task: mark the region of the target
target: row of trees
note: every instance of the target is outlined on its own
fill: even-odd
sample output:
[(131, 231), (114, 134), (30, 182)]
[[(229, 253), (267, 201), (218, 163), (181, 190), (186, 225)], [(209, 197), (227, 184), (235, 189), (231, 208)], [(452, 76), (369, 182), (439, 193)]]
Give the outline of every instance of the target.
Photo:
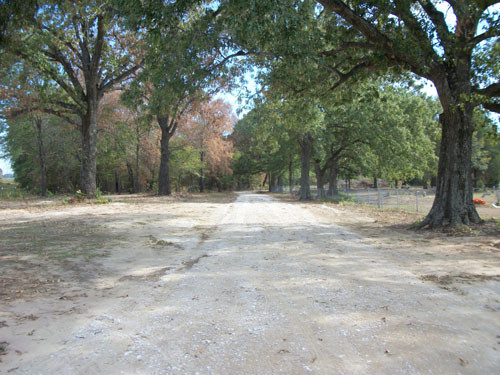
[[(98, 119), (100, 125), (97, 137), (96, 180), (101, 191), (116, 193), (154, 191), (158, 190), (158, 175), (160, 164), (160, 144), (161, 130), (148, 119), (124, 106), (120, 100), (120, 92), (116, 91), (104, 97)], [(49, 192), (73, 192), (80, 188), (80, 139), (78, 129), (70, 126), (55, 116), (39, 113), (29, 113), (9, 120), (4, 139), (4, 148), (11, 160), (16, 179), (22, 187), (37, 192), (44, 196)], [(171, 145), (172, 157), (169, 161), (172, 183), (177, 191), (189, 186), (203, 190), (206, 184), (222, 188), (223, 176), (233, 174), (230, 168), (233, 146), (226, 136), (235, 121), (231, 106), (219, 99), (192, 105), (179, 121), (180, 125), (178, 133)]]
[[(132, 18), (131, 9), (125, 7), (121, 13), (116, 1), (80, 1), (57, 1), (31, 2), (25, 5), (25, 16), (14, 11), (13, 3), (2, 3), (1, 13), (9, 27), (2, 31), (2, 70), (1, 103), (5, 120), (10, 122), (7, 148), (14, 157), (14, 168), (19, 176), (29, 174), (17, 172), (33, 170), (33, 161), (30, 166), (17, 161), (24, 159), (35, 160), (19, 146), (23, 143), (22, 133), (28, 134), (31, 124), (35, 127), (42, 194), (46, 191), (47, 174), (61, 178), (55, 186), (68, 189), (77, 185), (88, 196), (96, 195), (97, 177), (109, 191), (112, 177), (116, 177), (116, 191), (121, 189), (121, 175), (117, 171), (126, 159), (131, 144), (135, 144), (135, 159), (133, 163), (126, 161), (129, 182), (135, 192), (139, 190), (139, 151), (143, 148), (151, 157), (146, 169), (150, 171), (149, 186), (157, 174), (158, 194), (171, 194), (170, 141), (186, 118), (209, 108), (200, 108), (227, 80), (219, 74), (225, 67), (216, 58), (195, 52), (185, 53), (194, 37), (181, 32), (186, 20), (170, 18), (169, 28), (158, 27), (150, 32)], [(67, 160), (61, 163), (66, 172), (61, 174), (52, 162), (44, 145), (44, 137), (51, 132), (67, 135), (63, 146), (51, 147), (51, 153)], [(209, 169), (212, 155), (205, 148), (222, 147), (226, 159), (230, 154), (223, 139), (217, 144), (201, 145), (202, 159), (197, 169), (203, 174), (206, 165)], [(160, 143), (160, 162), (157, 166), (151, 147), (155, 148), (155, 137), (147, 134), (152, 132), (151, 123), (159, 125)], [(117, 90), (126, 90), (121, 96), (127, 108), (119, 105), (112, 93)], [(74, 172), (76, 162), (80, 165), (78, 178)], [(46, 133), (43, 126), (56, 124)], [(227, 161), (219, 164), (220, 169), (227, 168)], [(75, 143), (75, 128), (81, 134)], [(223, 108), (228, 123), (228, 108)], [(171, 43), (165, 46), (164, 37)], [(218, 135), (223, 138), (224, 129)], [(98, 171), (98, 150), (100, 151)], [(212, 103), (220, 107), (222, 103)], [(54, 116), (63, 121), (55, 121)]]
[[(179, 121), (190, 106), (229, 84), (244, 70), (257, 67), (262, 87), (275, 106), (284, 105), (283, 113), (293, 112), (306, 130), (298, 140), (300, 153), (311, 156), (324, 155), (313, 164), (321, 177), (334, 161), (324, 147), (321, 153), (315, 145), (325, 133), (314, 131), (316, 123), (330, 123), (330, 134), (339, 139), (340, 130), (332, 114), (342, 116), (335, 99), (343, 86), (362, 86), (366, 79), (391, 73), (403, 79), (414, 76), (432, 81), (437, 90), (442, 112), (438, 119), (441, 127), (436, 200), (423, 225), (434, 226), (481, 222), (472, 201), (473, 171), (473, 135), (478, 125), (472, 120), (475, 108), (499, 112), (498, 61), (499, 16), (495, 1), (393, 1), (287, 0), (278, 2), (267, 0), (222, 0), (211, 2), (196, 0), (162, 2), (135, 0), (90, 0), (78, 2), (55, 1), (27, 2), (24, 17), (8, 4), (1, 11), (7, 27), (2, 30), (2, 62), (15, 67), (20, 61), (22, 69), (33, 73), (44, 89), (26, 92), (33, 102), (27, 108), (57, 115), (80, 130), (80, 184), (83, 191), (91, 195), (95, 193), (99, 111), (105, 94), (121, 85), (127, 88), (128, 107), (147, 116), (161, 128), (161, 155), (159, 169), (159, 194), (170, 194), (170, 143), (179, 128)], [(396, 116), (388, 123), (399, 124), (405, 116)], [(302, 157), (303, 179), (308, 165)], [(352, 97), (354, 109), (357, 97)]]
[[(293, 185), (297, 171), (297, 165), (301, 163), (301, 199), (311, 199), (309, 175), (313, 173), (319, 197), (338, 195), (337, 181), (339, 177), (351, 179), (361, 176), (373, 178), (375, 187), (378, 180), (393, 181), (394, 185), (416, 181), (426, 186), (436, 182), (439, 145), (441, 135), (438, 121), (439, 103), (416, 90), (392, 84), (386, 80), (368, 81), (337, 90), (335, 94), (314, 102), (298, 100), (283, 101), (267, 94), (258, 101), (254, 109), (236, 124), (232, 137), (237, 151), (233, 164), (233, 168), (238, 187), (245, 188), (255, 182), (255, 176), (266, 175), (270, 191), (283, 191), (283, 184)], [(473, 140), (473, 174), (475, 187), (498, 185), (500, 181), (498, 158), (500, 147), (493, 121), (483, 112), (477, 111), (474, 119), (480, 124)], [(323, 188), (328, 182), (328, 189)]]

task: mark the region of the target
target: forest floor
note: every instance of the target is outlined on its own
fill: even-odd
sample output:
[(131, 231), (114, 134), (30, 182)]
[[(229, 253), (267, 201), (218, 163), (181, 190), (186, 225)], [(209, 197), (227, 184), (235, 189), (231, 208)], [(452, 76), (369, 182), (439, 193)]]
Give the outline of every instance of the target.
[(498, 374), (500, 357), (500, 233), (495, 220), (470, 230), (443, 231), (416, 231), (411, 226), (418, 216), (360, 206), (297, 202), (293, 197), (245, 193), (235, 194), (180, 195), (169, 198), (138, 196), (115, 197), (112, 203), (100, 205), (83, 204), (65, 205), (48, 201), (5, 204), (0, 211), (0, 373), (19, 374), (270, 374), (441, 374)]

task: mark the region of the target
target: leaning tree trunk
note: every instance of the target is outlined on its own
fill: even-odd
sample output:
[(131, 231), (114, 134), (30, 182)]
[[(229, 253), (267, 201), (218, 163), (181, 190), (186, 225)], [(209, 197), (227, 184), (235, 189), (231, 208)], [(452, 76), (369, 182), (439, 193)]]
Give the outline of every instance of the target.
[(82, 151), (81, 166), (80, 181), (82, 192), (90, 197), (95, 196), (97, 191), (96, 176), (97, 137), (98, 123), (98, 99), (92, 99), (88, 101), (87, 112), (82, 118), (81, 130), (82, 140)]
[(446, 225), (451, 226), (463, 224), (468, 225), (482, 222), (473, 203), (472, 170), (471, 156), (472, 152), (472, 138), (474, 127), (472, 122), (473, 106), (470, 102), (461, 102), (463, 97), (468, 97), (467, 82), (461, 86), (454, 80), (455, 87), (436, 84), (443, 111), (439, 118), (442, 129), (442, 136), (439, 156), (438, 173), (435, 198), (432, 208), (422, 223), (422, 227), (426, 226), (432, 228)]
[(43, 124), (42, 119), (38, 117), (34, 119), (37, 130), (37, 140), (39, 153), (39, 157), (41, 178), (41, 195), (45, 198), (47, 195), (47, 175), (46, 168), (45, 151), (43, 141), (43, 128), (42, 130)]
[(338, 173), (338, 161), (335, 160), (332, 167), (330, 168), (329, 175), (329, 186), (327, 195), (331, 197), (338, 195), (337, 179)]
[(310, 171), (310, 161), (313, 151), (313, 140), (312, 135), (308, 132), (302, 136), (299, 140), (300, 152), (301, 163), (300, 194), (300, 200), (311, 200), (312, 198), (310, 187), (309, 177)]
[(162, 132), (161, 141), (161, 151), (160, 166), (158, 182), (158, 195), (171, 195), (171, 186), (169, 165), (170, 157), (169, 143), (171, 136), (167, 128), (161, 127)]

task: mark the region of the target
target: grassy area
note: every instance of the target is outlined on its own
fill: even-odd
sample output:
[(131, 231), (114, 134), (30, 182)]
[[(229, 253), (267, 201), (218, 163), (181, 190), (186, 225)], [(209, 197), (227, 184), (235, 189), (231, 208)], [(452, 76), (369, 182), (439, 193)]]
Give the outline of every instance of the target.
[(21, 190), (18, 189), (14, 179), (2, 179), (4, 178), (0, 179), (0, 200), (6, 200), (21, 199), (24, 197)]
[(2, 249), (0, 253), (1, 256), (13, 259), (20, 257), (26, 257), (35, 256), (48, 259), (61, 260), (68, 258), (81, 257), (88, 259), (98, 256), (104, 255), (102, 249), (104, 244), (115, 237), (112, 233), (105, 233), (104, 229), (96, 224), (92, 224), (78, 220), (66, 220), (37, 221), (19, 224), (9, 224), (0, 226), (0, 245)]

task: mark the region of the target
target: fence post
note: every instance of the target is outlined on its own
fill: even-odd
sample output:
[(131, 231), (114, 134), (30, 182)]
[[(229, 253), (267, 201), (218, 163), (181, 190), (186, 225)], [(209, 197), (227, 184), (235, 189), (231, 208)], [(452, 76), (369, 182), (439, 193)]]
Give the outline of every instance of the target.
[(400, 189), (396, 188), (397, 202), (397, 208), (399, 211), (400, 207), (400, 201), (399, 190)]
[(378, 204), (378, 208), (382, 208), (381, 195), (380, 188), (377, 188), (377, 194)]
[(418, 199), (418, 189), (415, 193), (416, 199), (416, 211), (418, 214), (419, 210), (419, 207), (418, 202), (419, 204)]

